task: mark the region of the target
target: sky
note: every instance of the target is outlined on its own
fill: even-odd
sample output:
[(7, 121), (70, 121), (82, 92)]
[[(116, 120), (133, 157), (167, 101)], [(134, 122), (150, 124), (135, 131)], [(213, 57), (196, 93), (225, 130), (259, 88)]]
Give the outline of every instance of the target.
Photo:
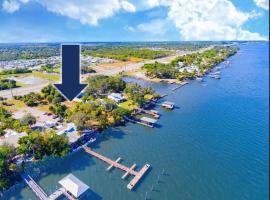
[(269, 40), (269, 0), (0, 0), (0, 43), (39, 42), (91, 42), (114, 41), (181, 41), (236, 40)]

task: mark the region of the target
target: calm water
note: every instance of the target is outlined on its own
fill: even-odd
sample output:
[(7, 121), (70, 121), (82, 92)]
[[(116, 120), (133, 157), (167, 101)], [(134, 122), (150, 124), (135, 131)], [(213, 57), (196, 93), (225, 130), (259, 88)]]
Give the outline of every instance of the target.
[[(158, 92), (170, 94), (166, 99), (176, 103), (179, 108), (172, 111), (168, 111), (158, 108), (162, 115), (158, 128), (152, 129), (132, 124), (105, 132), (104, 137), (94, 146), (95, 150), (114, 159), (120, 156), (124, 159), (122, 163), (129, 165), (135, 163), (140, 167), (147, 162), (153, 167), (134, 192), (126, 189), (129, 180), (121, 180), (122, 172), (115, 169), (110, 173), (105, 171), (107, 165), (81, 151), (65, 158), (45, 162), (30, 169), (32, 175), (38, 175), (36, 179), (46, 192), (51, 193), (59, 186), (57, 182), (71, 172), (90, 186), (92, 191), (86, 199), (97, 200), (136, 200), (140, 199), (163, 200), (218, 200), (265, 200), (269, 198), (268, 185), (269, 164), (268, 155), (269, 142), (268, 133), (269, 125), (268, 111), (269, 107), (268, 100), (269, 86), (268, 43), (251, 43), (247, 45), (242, 45), (240, 53), (230, 58), (231, 63), (229, 67), (222, 69), (222, 79), (217, 81), (207, 77), (202, 83), (196, 81), (176, 91), (170, 91), (176, 85), (155, 84), (139, 81), (142, 84), (153, 86)], [(27, 187), (20, 187), (9, 194), (6, 199), (38, 199)], [(133, 79), (127, 79), (131, 81), (137, 81)]]

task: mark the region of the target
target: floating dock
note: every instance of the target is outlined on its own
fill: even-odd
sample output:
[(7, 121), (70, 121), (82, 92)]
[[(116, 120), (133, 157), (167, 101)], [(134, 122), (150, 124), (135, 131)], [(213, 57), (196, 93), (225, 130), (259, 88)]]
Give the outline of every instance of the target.
[(108, 158), (94, 151), (90, 148), (86, 146), (82, 147), (84, 148), (85, 152), (101, 160), (110, 165), (109, 167), (113, 166), (114, 167), (119, 169), (123, 171), (125, 171), (125, 173), (122, 177), (122, 179), (124, 179), (129, 175), (133, 175), (134, 177), (127, 186), (128, 189), (132, 190), (145, 174), (150, 167), (150, 165), (149, 164), (145, 164), (139, 172), (134, 170), (136, 166), (136, 164), (134, 164), (130, 167), (128, 167), (115, 161)]

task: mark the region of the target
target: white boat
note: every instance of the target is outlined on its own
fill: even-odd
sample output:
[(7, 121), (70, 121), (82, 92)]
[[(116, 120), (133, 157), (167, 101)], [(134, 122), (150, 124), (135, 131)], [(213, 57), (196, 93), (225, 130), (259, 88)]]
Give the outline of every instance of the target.
[(209, 77), (217, 79), (220, 79), (221, 78), (220, 75), (211, 74), (210, 76), (209, 74)]
[(174, 104), (175, 103), (166, 101), (162, 103), (161, 106), (168, 109), (173, 109), (174, 108)]

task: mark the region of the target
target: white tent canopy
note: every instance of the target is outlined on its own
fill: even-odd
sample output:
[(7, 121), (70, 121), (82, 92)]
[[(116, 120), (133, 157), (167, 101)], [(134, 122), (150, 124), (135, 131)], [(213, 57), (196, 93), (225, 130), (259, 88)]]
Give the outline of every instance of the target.
[(89, 186), (88, 186), (77, 178), (72, 174), (69, 174), (61, 180), (59, 182), (60, 186), (61, 185), (76, 198), (80, 197), (81, 195), (89, 189)]

